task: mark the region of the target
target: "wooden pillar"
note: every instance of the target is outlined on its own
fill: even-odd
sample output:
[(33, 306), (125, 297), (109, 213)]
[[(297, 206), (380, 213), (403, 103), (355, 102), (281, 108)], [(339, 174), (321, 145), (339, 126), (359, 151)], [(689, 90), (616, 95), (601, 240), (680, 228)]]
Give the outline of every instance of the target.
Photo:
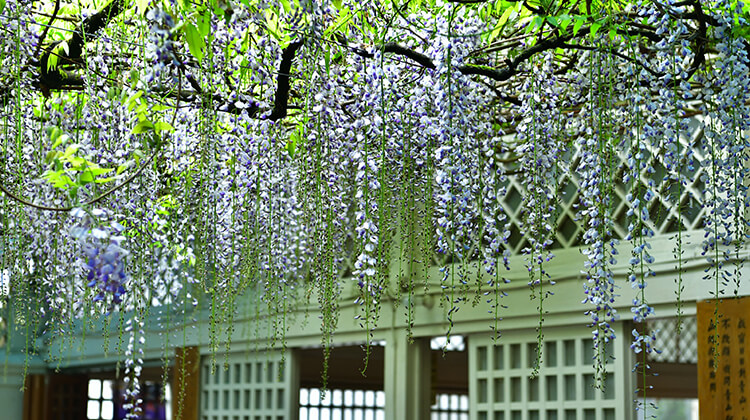
[(404, 331), (395, 328), (386, 343), (385, 350), (385, 378), (384, 383), (386, 398), (385, 419), (429, 419), (430, 406), (431, 376), (431, 364), (429, 338), (416, 338), (413, 344), (408, 343)]
[(173, 379), (172, 412), (174, 420), (198, 420), (199, 416), (200, 374), (200, 353), (197, 347), (182, 347), (175, 350), (175, 363), (173, 371)]
[(45, 375), (37, 374), (29, 374), (25, 376), (23, 399), (23, 420), (46, 420), (46, 386)]

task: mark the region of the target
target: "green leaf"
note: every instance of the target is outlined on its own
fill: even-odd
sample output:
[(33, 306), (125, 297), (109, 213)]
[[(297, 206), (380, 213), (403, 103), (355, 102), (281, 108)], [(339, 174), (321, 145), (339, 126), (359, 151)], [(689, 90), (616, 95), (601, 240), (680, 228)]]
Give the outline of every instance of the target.
[(49, 54), (47, 62), (47, 71), (51, 71), (57, 68), (58, 58), (58, 56), (56, 52), (58, 48), (56, 48)]
[(515, 12), (515, 7), (508, 7), (503, 13), (498, 21), (497, 25), (501, 27), (505, 25), (507, 21), (508, 21)]
[(145, 102), (143, 102), (137, 106), (135, 110), (136, 113), (139, 120), (143, 120), (146, 119), (146, 111), (148, 111), (148, 104)]
[(275, 13), (267, 12), (266, 17), (266, 29), (268, 30), (269, 34), (273, 36), (278, 42), (282, 38), (279, 32), (279, 24), (278, 17)]
[(584, 19), (579, 17), (576, 17), (575, 19), (576, 21), (573, 28), (573, 36), (576, 36), (580, 29), (584, 23)]
[(87, 171), (84, 171), (79, 174), (78, 178), (79, 184), (84, 185), (94, 181), (94, 175)]
[(166, 131), (170, 132), (174, 131), (174, 127), (169, 123), (164, 121), (159, 121), (154, 124), (154, 130), (157, 132)]
[(296, 151), (297, 141), (298, 143), (299, 135), (296, 131), (290, 136), (290, 140), (287, 142), (286, 149), (290, 156), (293, 157)]
[(146, 120), (142, 120), (136, 125), (132, 131), (132, 134), (138, 134), (154, 130), (154, 126), (150, 121)]
[(0, 14), (2, 13), (4, 9), (6, 4), (6, 0), (0, 0)]
[(67, 140), (67, 136), (63, 133), (61, 129), (57, 127), (53, 127), (49, 129), (50, 138), (53, 142), (52, 149), (54, 149), (61, 144)]
[(174, 25), (170, 31), (174, 33), (181, 31), (183, 31), (183, 29), (188, 22), (189, 24), (189, 21), (185, 20), (180, 20), (179, 23), (178, 22), (175, 26)]
[(562, 29), (566, 29), (570, 24), (573, 20), (571, 16), (567, 14), (564, 14), (557, 17), (559, 27)]
[(95, 167), (89, 167), (87, 171), (88, 172), (95, 176), (97, 176), (111, 172), (115, 169), (111, 168), (102, 168), (98, 166), (93, 166)]
[(545, 19), (541, 16), (534, 16), (534, 17), (531, 22), (532, 23), (528, 25), (526, 29), (526, 33), (528, 33), (541, 27), (541, 26)]
[(62, 159), (68, 158), (74, 154), (79, 150), (80, 146), (81, 145), (75, 144), (74, 144), (67, 147), (62, 157)]
[[(72, 166), (73, 169), (78, 170), (84, 170), (87, 166), (88, 168), (89, 163), (87, 160), (80, 157), (75, 156), (71, 156), (71, 157), (67, 159), (68, 163)], [(65, 158), (65, 156), (62, 157)]]
[(291, 133), (288, 143), (287, 141), (286, 149), (290, 156), (294, 157), (295, 154), (298, 147), (302, 142), (304, 130), (304, 125), (301, 121), (295, 130)]
[(135, 163), (138, 164), (140, 164), (140, 160), (144, 158), (145, 156), (145, 154), (140, 149), (136, 149), (133, 151), (133, 155), (135, 159)]
[(330, 50), (326, 50), (324, 55), (324, 59), (326, 72), (327, 75), (330, 75)]
[(136, 69), (132, 69), (130, 72), (130, 82), (132, 85), (136, 85), (140, 78), (139, 73)]
[(211, 13), (209, 9), (205, 9), (203, 14), (199, 16), (198, 21), (198, 28), (202, 37), (205, 38), (210, 33), (211, 25)]
[(117, 171), (116, 169), (116, 174), (119, 175), (123, 172), (128, 169), (136, 163), (132, 160), (130, 160), (118, 166)]
[(490, 43), (499, 36), (503, 29), (503, 26), (497, 25), (490, 34), (488, 38), (487, 42)]
[(42, 176), (50, 183), (56, 188), (67, 189), (69, 185), (74, 185), (71, 179), (61, 171), (46, 171)]
[(49, 165), (50, 164), (56, 159), (58, 159), (61, 154), (60, 152), (51, 150), (52, 151), (47, 152), (46, 156), (45, 157), (45, 163)]
[[(337, 19), (334, 24), (327, 29), (324, 33), (328, 35), (337, 31), (347, 32), (347, 28), (346, 25), (348, 25), (353, 17), (350, 12), (349, 8), (345, 8), (339, 11), (339, 15)], [(366, 21), (363, 23), (368, 24), (368, 22)]]
[(149, 0), (135, 0), (136, 6), (138, 13), (142, 15), (142, 14), (146, 12), (146, 9), (149, 3)]
[(196, 26), (189, 22), (185, 27), (185, 31), (188, 45), (191, 53), (199, 62), (203, 60), (205, 45), (205, 40)]
[(590, 35), (592, 39), (595, 38), (596, 34), (600, 28), (601, 28), (602, 24), (598, 22), (596, 22), (592, 24), (590, 30)]
[(170, 110), (175, 108), (166, 105), (160, 104), (154, 104), (151, 109), (154, 112), (158, 112)]
[(289, 13), (291, 9), (291, 6), (289, 0), (279, 0), (284, 9), (285, 13)]
[(617, 28), (615, 27), (611, 27), (609, 31), (609, 38), (612, 40), (614, 40), (617, 35)]
[(137, 103), (137, 99), (141, 97), (144, 93), (144, 91), (140, 90), (131, 95), (131, 96), (127, 98), (126, 103), (128, 110), (132, 112), (134, 107)]

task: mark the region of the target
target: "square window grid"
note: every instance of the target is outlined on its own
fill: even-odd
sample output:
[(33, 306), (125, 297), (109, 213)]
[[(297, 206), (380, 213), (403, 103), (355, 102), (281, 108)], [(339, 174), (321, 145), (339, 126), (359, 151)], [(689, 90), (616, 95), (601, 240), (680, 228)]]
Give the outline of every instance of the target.
[(384, 391), (342, 389), (327, 390), (324, 394), (321, 389), (313, 388), (301, 388), (299, 395), (299, 420), (385, 420), (385, 395)]
[[(124, 393), (126, 386), (122, 380), (89, 379), (88, 384), (86, 415), (88, 420), (117, 420), (122, 418), (126, 415), (123, 407)], [(162, 387), (161, 383), (149, 381), (143, 381), (141, 385), (141, 407), (142, 413), (140, 418), (144, 420), (171, 419), (171, 387), (169, 383)]]
[(232, 354), (228, 355), (228, 368), (219, 362), (214, 368), (210, 357), (203, 359), (201, 369), (201, 420), (284, 420), (289, 418), (289, 409), (288, 394), (292, 386), (288, 357), (283, 361), (279, 352), (247, 355), (246, 353)]
[[(532, 375), (537, 346), (536, 330), (532, 329), (508, 332), (495, 344), (488, 335), (475, 335), (469, 340), (470, 354), (469, 402), (471, 418), (481, 420), (603, 420), (628, 419), (632, 412), (629, 354), (625, 352), (627, 346), (616, 341), (608, 346), (607, 373), (603, 390), (595, 389), (594, 353), (591, 336), (587, 329), (570, 327), (562, 328), (550, 327), (544, 330), (543, 360), (537, 376)], [(623, 325), (618, 325), (618, 336), (623, 337)]]
[(431, 407), (431, 420), (469, 420), (469, 399), (468, 395), (454, 394), (436, 394), (435, 403)]
[(113, 389), (114, 381), (110, 380), (90, 379), (88, 382), (87, 418), (90, 420), (110, 420), (114, 418), (114, 400)]

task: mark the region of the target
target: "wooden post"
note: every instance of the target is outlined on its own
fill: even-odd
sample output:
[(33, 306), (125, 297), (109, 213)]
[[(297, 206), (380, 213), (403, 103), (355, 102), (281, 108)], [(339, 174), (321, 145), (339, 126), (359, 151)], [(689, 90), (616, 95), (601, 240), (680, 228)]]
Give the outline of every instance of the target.
[(173, 379), (172, 413), (175, 420), (199, 420), (200, 366), (200, 354), (197, 347), (182, 347), (175, 350), (175, 361)]
[(47, 406), (46, 399), (46, 376), (39, 374), (27, 374), (25, 380), (23, 398), (23, 420), (46, 420), (47, 416), (46, 410)]
[(429, 419), (431, 383), (431, 358), (428, 338), (417, 338), (414, 343), (409, 344), (404, 332), (399, 329), (393, 329), (386, 343), (385, 350), (384, 390), (386, 395), (385, 418), (390, 419)]

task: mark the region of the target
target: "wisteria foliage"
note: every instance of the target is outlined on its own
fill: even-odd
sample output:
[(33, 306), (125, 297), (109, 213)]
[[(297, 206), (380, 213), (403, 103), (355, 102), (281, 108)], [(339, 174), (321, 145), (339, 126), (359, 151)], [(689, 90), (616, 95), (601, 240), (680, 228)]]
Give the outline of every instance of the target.
[[(317, 294), (324, 345), (330, 345), (337, 323), (341, 289), (355, 284), (362, 327), (368, 334), (376, 327), (381, 304), (393, 294), (408, 294), (405, 323), (411, 328), (417, 283), (434, 263), (441, 266), (440, 284), (448, 325), (465, 301), (485, 303), (494, 320), (493, 335), (500, 336), (506, 268), (525, 264), (540, 313), (540, 349), (543, 302), (553, 294), (554, 284), (544, 267), (553, 257), (561, 174), (577, 180), (585, 280), (581, 295), (595, 338), (597, 365), (603, 369), (604, 348), (615, 336), (617, 286), (612, 270), (619, 257), (630, 260), (629, 282), (640, 292), (631, 309), (638, 324), (652, 315), (646, 281), (654, 275), (650, 245), (656, 215), (649, 214), (655, 188), (667, 182), (678, 198), (699, 172), (705, 219), (704, 253), (718, 296), (740, 280), (724, 263), (739, 260), (746, 238), (749, 102), (747, 6), (738, 1), (628, 2), (380, 1), (135, 1), (87, 2), (6, 0), (0, 3), (0, 198), (0, 279), (9, 279), (10, 300), (37, 332), (53, 338), (74, 333), (79, 321), (119, 312), (120, 333), (130, 337), (124, 352), (137, 379), (144, 319), (156, 308), (171, 304), (175, 326), (202, 310), (210, 313), (212, 349), (231, 340), (235, 316), (250, 316), (257, 334), (266, 321), (272, 343), (282, 343), (294, 312)], [(524, 184), (520, 227), (512, 227), (503, 200), (512, 176)], [(627, 236), (621, 237), (614, 231), (614, 190), (627, 190)], [(636, 353), (654, 351), (652, 336), (633, 331)], [(685, 143), (690, 117), (699, 124), (700, 144)], [(515, 233), (527, 237), (527, 246), (514, 258), (509, 240)], [(677, 236), (686, 231), (681, 201), (676, 204)], [(648, 157), (657, 156), (667, 170), (657, 176)], [(632, 254), (618, 257), (619, 241), (631, 243)], [(626, 170), (617, 172), (618, 158), (626, 161)]]

